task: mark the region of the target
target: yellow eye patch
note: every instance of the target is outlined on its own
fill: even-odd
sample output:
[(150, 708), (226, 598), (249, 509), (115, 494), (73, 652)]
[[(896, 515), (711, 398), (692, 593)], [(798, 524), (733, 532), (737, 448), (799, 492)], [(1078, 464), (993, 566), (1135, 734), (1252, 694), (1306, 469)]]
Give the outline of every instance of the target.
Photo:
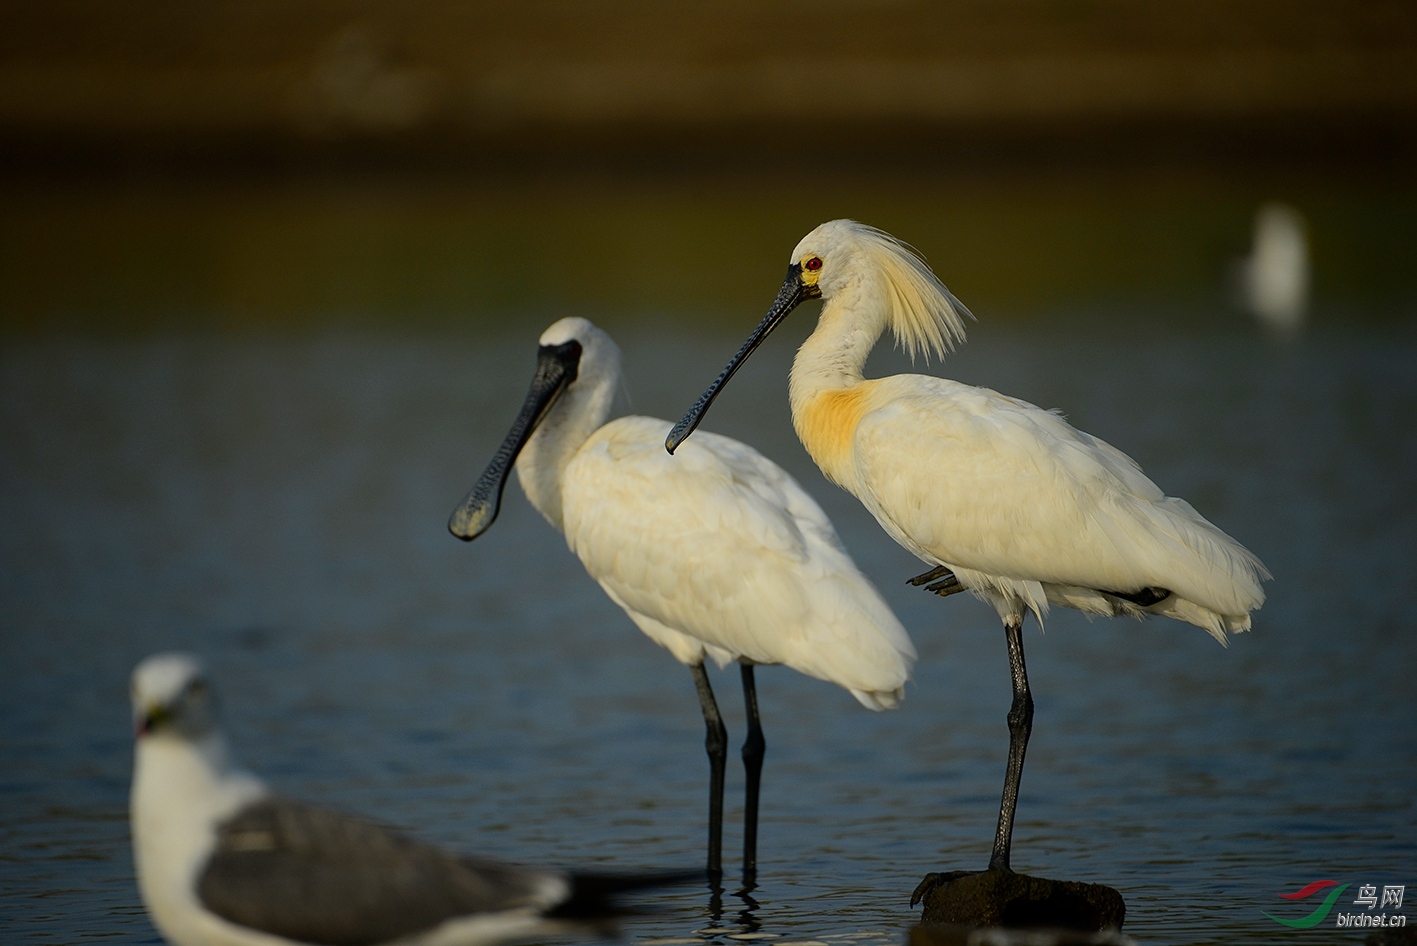
[(816, 256), (808, 256), (803, 261), (801, 265), (801, 279), (804, 284), (810, 286), (816, 285), (822, 265), (822, 260)]

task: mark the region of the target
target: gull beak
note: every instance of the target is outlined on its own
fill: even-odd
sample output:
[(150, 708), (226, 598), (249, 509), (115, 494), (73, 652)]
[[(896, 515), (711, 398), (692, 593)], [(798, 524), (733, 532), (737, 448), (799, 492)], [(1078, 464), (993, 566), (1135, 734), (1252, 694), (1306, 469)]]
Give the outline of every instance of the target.
[(159, 704), (147, 705), (144, 710), (135, 720), (135, 739), (148, 735), (158, 726), (170, 718), (170, 713), (168, 708)]
[(470, 541), (489, 529), (498, 514), (502, 493), (515, 460), (535, 430), (567, 386), (575, 380), (582, 349), (581, 344), (573, 339), (562, 344), (540, 346), (536, 370), (524, 405), (494, 457), (464, 501), (452, 514), (447, 527), (453, 535), (466, 541)]
[(739, 367), (785, 317), (803, 301), (820, 296), (820, 291), (814, 286), (807, 285), (802, 278), (802, 267), (798, 262), (788, 266), (788, 272), (768, 313), (721, 373), (670, 432), (665, 442), (666, 450), (672, 455), (678, 447), (698, 426), (714, 400)]

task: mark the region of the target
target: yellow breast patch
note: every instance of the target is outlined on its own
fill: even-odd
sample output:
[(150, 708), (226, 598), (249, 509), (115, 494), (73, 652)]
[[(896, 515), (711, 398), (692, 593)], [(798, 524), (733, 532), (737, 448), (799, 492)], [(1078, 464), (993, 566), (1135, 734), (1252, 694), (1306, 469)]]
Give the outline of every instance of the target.
[(811, 398), (793, 416), (794, 426), (804, 446), (825, 475), (836, 484), (845, 486), (850, 479), (854, 458), (854, 435), (862, 417), (869, 407), (869, 382), (862, 382), (850, 387), (824, 391)]

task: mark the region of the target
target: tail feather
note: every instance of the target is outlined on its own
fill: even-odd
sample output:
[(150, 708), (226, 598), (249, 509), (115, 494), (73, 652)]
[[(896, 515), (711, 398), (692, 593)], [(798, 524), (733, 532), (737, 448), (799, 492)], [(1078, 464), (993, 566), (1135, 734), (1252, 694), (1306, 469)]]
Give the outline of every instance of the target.
[(617, 903), (617, 898), (621, 894), (658, 887), (679, 885), (708, 880), (707, 870), (701, 869), (695, 870), (650, 872), (634, 874), (577, 873), (570, 876), (570, 892), (566, 899), (545, 914), (548, 918), (584, 920), (612, 917), (631, 912)]

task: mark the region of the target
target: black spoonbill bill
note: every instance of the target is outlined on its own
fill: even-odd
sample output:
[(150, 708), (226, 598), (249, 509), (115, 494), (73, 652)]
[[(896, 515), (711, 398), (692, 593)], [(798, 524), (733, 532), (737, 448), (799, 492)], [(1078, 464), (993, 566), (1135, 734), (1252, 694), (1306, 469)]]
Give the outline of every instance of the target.
[(1013, 687), (1008, 764), (990, 867), (1008, 872), (1013, 820), (1033, 712), (1020, 629), (1026, 611), (1040, 620), (1051, 604), (1100, 615), (1161, 615), (1200, 626), (1220, 642), (1250, 627), (1250, 613), (1264, 602), (1260, 579), (1270, 577), (1258, 558), (1201, 516), (1184, 500), (1166, 496), (1130, 458), (1108, 444), (1072, 427), (1057, 414), (991, 390), (915, 373), (865, 380), (863, 363), (887, 327), (908, 352), (943, 354), (964, 337), (963, 307), (909, 248), (881, 230), (841, 219), (817, 227), (794, 249), (786, 279), (766, 317), (665, 441), (670, 453), (682, 447), (730, 377), (783, 318), (805, 299), (823, 300), (817, 327), (801, 347), (790, 370), (789, 397), (794, 426), (803, 445), (827, 477), (859, 499), (892, 538), (932, 568), (910, 582), (942, 595), (966, 589), (995, 607), (1004, 624)]
[(702, 435), (676, 459), (662, 450), (670, 422), (633, 415), (607, 422), (620, 380), (620, 352), (610, 337), (584, 318), (565, 318), (550, 326), (541, 336), (535, 374), (524, 406), (488, 467), (448, 525), (454, 535), (470, 541), (491, 527), (512, 464), (531, 504), (561, 532), (590, 575), (648, 637), (690, 668), (701, 702), (711, 771), (708, 870), (721, 873), (722, 801), (727, 735), (703, 664), (708, 656), (721, 667), (739, 661), (749, 730), (742, 752), (747, 778), (744, 835), (744, 871), (750, 881), (755, 871), (758, 792), (765, 746), (759, 721), (753, 666), (781, 663), (809, 676), (840, 685), (873, 711), (896, 706), (916, 654), (906, 632), (872, 584), (857, 570), (820, 507), (786, 472), (743, 443), (713, 434)]
[(176, 946), (295, 946), (303, 944), (482, 946), (542, 937), (614, 916), (617, 893), (702, 877), (702, 872), (614, 876), (534, 869), (458, 855), (351, 816), (282, 799), (233, 761), (218, 725), (210, 690), (200, 663), (190, 655), (170, 653), (147, 657), (132, 673), (131, 694), (136, 734), (131, 821), (137, 877), (143, 901), (162, 936)]

